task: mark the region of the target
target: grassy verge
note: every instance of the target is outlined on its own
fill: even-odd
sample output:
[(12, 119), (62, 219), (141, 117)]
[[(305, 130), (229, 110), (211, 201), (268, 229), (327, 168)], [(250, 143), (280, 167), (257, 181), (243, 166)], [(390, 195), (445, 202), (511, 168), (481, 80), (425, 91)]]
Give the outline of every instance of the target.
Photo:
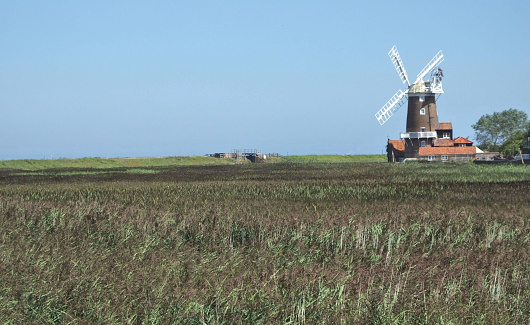
[[(236, 161), (232, 159), (222, 159), (200, 156), (194, 156), (192, 157), (160, 157), (130, 158), (94, 158), (33, 160), (29, 159), (0, 161), (0, 169), (33, 170), (74, 168), (81, 169), (93, 168), (96, 169), (121, 168), (158, 167), (183, 166), (192, 166), (225, 165), (236, 164)], [(386, 161), (386, 155), (309, 155), (307, 156), (292, 156), (273, 158), (269, 159), (270, 162), (327, 162), (331, 163), (340, 162), (381, 162)]]
[(330, 163), (353, 162), (386, 162), (387, 160), (386, 155), (294, 155), (292, 156), (286, 156), (282, 157), (282, 161), (295, 162), (317, 162)]
[(208, 165), (224, 165), (233, 163), (233, 161), (224, 159), (218, 159), (210, 157), (196, 156), (191, 157), (167, 157), (153, 158), (149, 157), (145, 158), (91, 158), (69, 159), (31, 160), (32, 159), (16, 160), (0, 161), (0, 169), (36, 170), (49, 169), (82, 168), (95, 168), (99, 169), (116, 168), (153, 167), (177, 166)]

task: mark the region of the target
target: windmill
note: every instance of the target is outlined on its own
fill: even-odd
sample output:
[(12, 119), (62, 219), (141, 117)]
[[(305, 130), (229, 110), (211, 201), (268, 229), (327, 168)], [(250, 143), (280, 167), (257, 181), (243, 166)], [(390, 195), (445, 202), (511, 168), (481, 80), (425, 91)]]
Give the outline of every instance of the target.
[[(408, 78), (406, 71), (396, 47), (394, 45), (388, 54), (402, 81), (407, 87), (403, 90), (398, 90), (391, 98), (375, 115), (381, 126), (400, 108), (408, 98), (408, 105), (406, 133), (401, 133), (401, 139), (405, 139), (405, 156), (408, 158), (417, 158), (419, 146), (425, 146), (429, 144), (437, 137), (436, 132), (438, 125), (438, 119), (435, 95), (443, 93), (441, 80), (443, 76), (443, 72), (438, 66), (444, 59), (441, 49), (417, 76), (416, 80), (411, 84)], [(425, 81), (422, 79), (430, 73), (429, 79)]]

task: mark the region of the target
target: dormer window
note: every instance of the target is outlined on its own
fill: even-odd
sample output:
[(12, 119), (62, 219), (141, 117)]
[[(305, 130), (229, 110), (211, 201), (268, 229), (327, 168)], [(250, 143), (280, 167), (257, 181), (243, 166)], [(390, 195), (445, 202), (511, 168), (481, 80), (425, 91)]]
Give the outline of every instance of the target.
[(420, 115), (425, 115), (425, 108), (421, 108), (420, 111)]
[(443, 132), (442, 137), (444, 139), (449, 139), (450, 137), (450, 132)]

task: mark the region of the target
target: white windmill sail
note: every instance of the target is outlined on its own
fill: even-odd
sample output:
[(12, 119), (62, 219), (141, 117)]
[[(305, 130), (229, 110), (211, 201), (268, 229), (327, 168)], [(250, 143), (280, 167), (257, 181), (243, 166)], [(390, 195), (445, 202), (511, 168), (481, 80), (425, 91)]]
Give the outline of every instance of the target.
[[(416, 88), (421, 87), (425, 88), (425, 83), (421, 82), (424, 76), (438, 66), (444, 59), (442, 51), (440, 50), (418, 75), (416, 80), (411, 86), (404, 66), (396, 46), (393, 46), (388, 54), (395, 68), (403, 83), (405, 83), (409, 86), (404, 90), (399, 90), (375, 115), (375, 116), (381, 126), (392, 116), (394, 112), (398, 110), (400, 106), (402, 106), (406, 98), (405, 96), (410, 92), (417, 92)], [(434, 92), (443, 93), (441, 86), (441, 77), (437, 80), (434, 80), (433, 88)]]
[(406, 71), (399, 54), (397, 49), (394, 45), (391, 50), (390, 50), (388, 54), (398, 73), (398, 74), (402, 80), (403, 83), (407, 83), (409, 87), (410, 85)]
[(440, 50), (435, 56), (424, 68), (417, 76), (415, 83), (423, 79), (424, 76), (441, 63), (444, 59), (442, 51)]
[(407, 91), (398, 90), (398, 92), (392, 96), (390, 100), (374, 115), (382, 126), (391, 116), (392, 116), (394, 112), (398, 110), (404, 102), (405, 96)]

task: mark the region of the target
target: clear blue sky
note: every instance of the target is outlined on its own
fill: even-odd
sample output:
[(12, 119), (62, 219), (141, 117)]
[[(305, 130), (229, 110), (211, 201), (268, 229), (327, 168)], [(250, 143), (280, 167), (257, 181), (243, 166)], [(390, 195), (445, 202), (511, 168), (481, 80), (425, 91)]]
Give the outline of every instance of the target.
[(388, 137), (395, 139), (405, 130), (406, 110), (404, 106), (382, 127), (373, 116), (402, 85), (386, 53), (396, 44), (409, 75), (414, 77), (441, 48), (444, 54), (444, 94), (437, 100), (440, 122), (452, 122), (456, 136), (475, 137), (471, 126), (482, 115), (515, 107), (530, 114), (528, 100), (530, 81), (530, 1), (54, 1), (0, 1), (0, 159), (82, 157), (180, 156), (230, 151), (239, 148), (254, 148), (282, 154), (382, 154)]

